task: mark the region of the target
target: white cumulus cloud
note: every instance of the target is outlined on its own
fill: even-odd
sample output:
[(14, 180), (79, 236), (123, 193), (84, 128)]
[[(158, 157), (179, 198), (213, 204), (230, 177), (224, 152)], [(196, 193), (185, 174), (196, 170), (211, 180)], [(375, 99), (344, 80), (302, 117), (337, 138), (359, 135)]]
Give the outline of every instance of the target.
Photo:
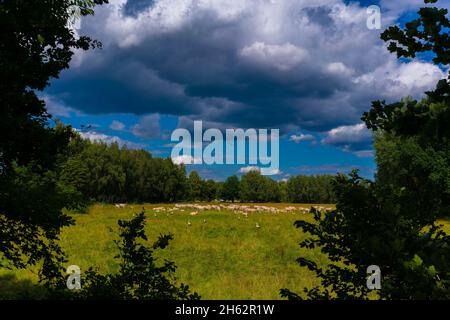
[[(239, 173), (245, 174), (251, 172), (261, 172), (261, 167), (255, 166), (248, 166), (246, 167), (242, 167), (239, 169)], [(265, 168), (265, 170), (264, 174), (267, 175), (278, 175), (282, 174), (282, 170), (281, 172), (280, 169), (276, 168)]]
[(239, 172), (242, 173), (256, 172), (260, 172), (261, 171), (260, 167), (256, 166), (246, 166), (248, 167), (244, 167), (240, 168)]
[(137, 143), (125, 140), (121, 138), (116, 136), (112, 136), (97, 132), (93, 131), (89, 131), (87, 132), (79, 132), (82, 138), (89, 140), (92, 142), (101, 142), (105, 143), (109, 145), (113, 143), (118, 143), (119, 147), (123, 147), (125, 146), (130, 149), (143, 149), (144, 145)]
[(182, 156), (178, 156), (172, 157), (173, 164), (174, 163), (178, 165), (183, 164), (187, 165), (195, 163), (197, 158), (195, 158), (189, 155), (180, 155)]
[(109, 125), (110, 129), (117, 131), (121, 131), (125, 129), (125, 124), (119, 121), (115, 120)]
[(366, 127), (364, 123), (348, 126), (341, 126), (333, 129), (329, 131), (327, 135), (321, 142), (328, 144), (347, 143), (352, 143), (364, 141), (371, 137), (370, 131)]
[(265, 65), (272, 66), (282, 71), (286, 71), (305, 61), (308, 57), (308, 52), (304, 49), (291, 44), (292, 43), (286, 43), (282, 45), (272, 45), (261, 42), (257, 42), (245, 47), (240, 51), (241, 56), (248, 58), (252, 61)]
[(297, 135), (293, 134), (295, 135), (291, 135), (289, 140), (292, 141), (296, 142), (294, 143), (299, 143), (305, 141), (310, 141), (312, 142), (316, 140), (316, 139), (313, 135), (309, 134), (301, 134)]

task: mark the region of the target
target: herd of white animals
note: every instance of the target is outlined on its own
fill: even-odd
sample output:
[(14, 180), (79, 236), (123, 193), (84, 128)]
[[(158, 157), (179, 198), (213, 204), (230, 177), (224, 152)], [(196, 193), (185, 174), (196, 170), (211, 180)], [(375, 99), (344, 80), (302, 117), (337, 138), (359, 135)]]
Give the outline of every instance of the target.
[[(178, 212), (189, 212), (191, 216), (195, 216), (204, 211), (230, 211), (236, 214), (240, 214), (246, 217), (250, 214), (253, 213), (267, 212), (276, 214), (279, 213), (307, 213), (310, 211), (311, 207), (288, 206), (286, 207), (276, 207), (264, 205), (253, 205), (231, 204), (176, 204), (173, 206), (161, 207), (157, 207), (150, 209), (156, 213), (163, 212), (169, 213)], [(315, 205), (317, 206), (311, 206), (319, 211), (329, 211), (333, 208)], [(114, 206), (117, 208), (126, 208), (127, 204), (119, 203)]]
[[(311, 207), (303, 207), (297, 206), (276, 207), (264, 205), (223, 204), (176, 204), (172, 206), (158, 207), (151, 208), (156, 218), (158, 213), (166, 213), (167, 216), (176, 212), (184, 213), (185, 212), (192, 216), (196, 216), (205, 211), (230, 211), (237, 215), (239, 220), (242, 217), (247, 218), (249, 214), (266, 212), (275, 214), (284, 213), (298, 213), (305, 214), (310, 212)], [(312, 207), (317, 210), (322, 212), (331, 211), (333, 208), (316, 205)], [(126, 208), (128, 205), (123, 203), (119, 203), (114, 206), (120, 209)], [(260, 229), (261, 227), (259, 223), (256, 223), (256, 228)], [(189, 220), (187, 224), (189, 227), (193, 224)], [(207, 223), (207, 220), (203, 218), (203, 223)]]

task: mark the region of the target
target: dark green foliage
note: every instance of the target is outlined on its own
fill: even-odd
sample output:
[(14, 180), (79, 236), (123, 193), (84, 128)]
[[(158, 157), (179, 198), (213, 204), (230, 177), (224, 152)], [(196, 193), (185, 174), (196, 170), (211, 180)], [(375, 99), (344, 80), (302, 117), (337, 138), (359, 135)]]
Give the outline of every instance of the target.
[(283, 180), (278, 182), (278, 186), (280, 191), (280, 201), (283, 203), (293, 202), (290, 198), (288, 194), (288, 185), (287, 181)]
[[(334, 189), (337, 197), (336, 210), (324, 214), (314, 211), (315, 223), (299, 221), (295, 225), (312, 236), (299, 244), (304, 248), (319, 248), (330, 257), (331, 263), (328, 267), (319, 267), (313, 261), (303, 258), (298, 259), (299, 264), (315, 272), (321, 280), (322, 286), (305, 290), (307, 298), (318, 299), (366, 299), (370, 296), (366, 286), (366, 267), (377, 264), (381, 269), (382, 287), (377, 293), (382, 299), (450, 299), (450, 236), (446, 235), (436, 221), (440, 215), (448, 215), (450, 170), (450, 132), (448, 124), (450, 117), (449, 85), (446, 79), (438, 83), (436, 90), (427, 93), (427, 97), (420, 102), (408, 99), (392, 104), (378, 101), (373, 103), (372, 109), (362, 116), (368, 127), (376, 132), (376, 144), (378, 175), (375, 183), (363, 179), (355, 172), (348, 178), (340, 175), (336, 180)], [(447, 10), (424, 8), (419, 11), (419, 18), (406, 24), (404, 31), (395, 25), (383, 33), (382, 38), (390, 42), (389, 49), (400, 57), (414, 57), (418, 53), (432, 51), (436, 56), (435, 63), (449, 64), (449, 51)], [(294, 299), (301, 298), (296, 294), (282, 289), (282, 296)]]
[(188, 187), (189, 185), (188, 194), (188, 199), (194, 201), (199, 201), (203, 200), (204, 196), (205, 187), (204, 182), (197, 172), (198, 171), (193, 171), (189, 174), (188, 181)]
[(320, 176), (298, 176), (292, 177), (288, 180), (286, 188), (288, 201), (294, 203), (335, 203), (335, 197), (332, 188), (332, 182), (335, 176), (324, 175)]
[(80, 199), (81, 194), (75, 189), (59, 181), (56, 168), (46, 168), (36, 160), (26, 165), (14, 163), (8, 166), (8, 169), (0, 174), (0, 218), (1, 222), (0, 233), (0, 266), (24, 268), (30, 264), (35, 264), (50, 254), (51, 247), (47, 243), (57, 240), (60, 228), (71, 224), (73, 220), (61, 211), (64, 207), (75, 208)]
[(217, 199), (219, 195), (219, 184), (211, 179), (206, 180), (206, 181), (201, 178), (197, 171), (191, 171), (188, 177), (186, 186), (187, 186), (186, 190), (180, 189), (180, 192), (184, 193), (183, 200), (192, 201), (213, 201)]
[(61, 70), (68, 68), (74, 49), (87, 49), (100, 45), (86, 36), (76, 38), (73, 31), (66, 26), (69, 16), (68, 7), (74, 4), (80, 6), (82, 15), (92, 14), (94, 5), (108, 2), (103, 0), (94, 1), (80, 0), (75, 1), (59, 0), (48, 1), (44, 0), (27, 1), (19, 0), (5, 0), (0, 3), (0, 67), (0, 113), (0, 167), (3, 171), (14, 162), (20, 164), (27, 164), (31, 161), (37, 161), (44, 166), (51, 166), (55, 155), (61, 146), (65, 145), (68, 139), (67, 132), (57, 132), (46, 125), (50, 116), (46, 113), (45, 104), (36, 95), (35, 90), (42, 90), (48, 85), (50, 78), (57, 78)]
[[(201, 297), (196, 293), (191, 293), (189, 286), (183, 284), (177, 285), (174, 275), (176, 268), (173, 262), (166, 260), (161, 262), (155, 256), (156, 250), (164, 250), (172, 239), (173, 235), (161, 235), (151, 246), (145, 245), (148, 240), (144, 230), (145, 224), (145, 215), (143, 211), (128, 221), (118, 220), (120, 240), (116, 241), (120, 253), (115, 257), (118, 261), (120, 268), (117, 273), (104, 275), (100, 274), (91, 268), (81, 277), (81, 290), (68, 291), (65, 287), (65, 280), (61, 269), (60, 273), (50, 279), (43, 277), (42, 281), (49, 289), (51, 298), (80, 299), (145, 300), (197, 300)], [(59, 270), (56, 262), (53, 270)]]
[(378, 164), (377, 179), (378, 182), (386, 185), (393, 185), (399, 188), (408, 187), (408, 194), (414, 206), (414, 210), (422, 211), (428, 215), (432, 221), (438, 216), (450, 215), (450, 143), (441, 143), (439, 147), (432, 144), (421, 143), (419, 136), (405, 137), (398, 137), (391, 133), (387, 132), (380, 132), (375, 139), (376, 159)]
[(234, 202), (235, 200), (239, 199), (240, 187), (240, 182), (238, 177), (236, 176), (231, 176), (227, 178), (223, 184), (221, 191), (221, 197), (223, 200), (230, 201)]
[[(371, 110), (363, 115), (363, 119), (370, 129), (376, 130), (381, 129), (406, 137), (413, 135), (420, 137), (427, 143), (438, 143), (449, 140), (450, 134), (450, 128), (448, 124), (450, 120), (450, 83), (445, 79), (438, 82), (435, 90), (426, 93), (427, 98), (420, 102), (409, 99), (393, 104), (387, 104), (383, 101), (374, 102)], [(445, 66), (450, 65), (450, 39), (448, 31), (450, 24), (448, 17), (448, 10), (434, 7), (424, 7), (419, 10), (417, 19), (405, 24), (404, 30), (397, 26), (390, 27), (381, 36), (383, 40), (389, 43), (389, 51), (396, 53), (398, 57), (413, 58), (418, 54), (424, 53), (433, 55), (435, 64)], [(425, 3), (436, 3), (438, 0), (425, 0)]]
[[(240, 184), (236, 184), (234, 178), (230, 177), (235, 192), (239, 189), (239, 200), (246, 202), (280, 202), (303, 203), (334, 203), (335, 199), (332, 187), (333, 176), (324, 175), (322, 176), (296, 176), (292, 177), (286, 182), (276, 182), (268, 177), (263, 176), (258, 172), (254, 171), (246, 174), (242, 177)], [(227, 180), (224, 185), (224, 190), (230, 190), (229, 181)], [(233, 200), (230, 198), (224, 198), (224, 200)]]
[[(300, 246), (307, 249), (320, 248), (322, 252), (327, 254), (332, 263), (326, 267), (319, 267), (314, 261), (303, 258), (298, 259), (299, 264), (313, 271), (321, 280), (323, 286), (305, 290), (308, 299), (367, 299), (369, 291), (366, 286), (366, 268), (371, 265), (379, 265), (382, 273), (382, 289), (378, 292), (381, 298), (388, 299), (450, 299), (449, 286), (450, 282), (449, 263), (448, 258), (450, 254), (450, 237), (446, 236), (434, 222), (429, 222), (426, 214), (412, 209), (408, 191), (368, 181), (359, 177), (355, 171), (350, 177), (338, 176), (335, 183), (337, 202), (336, 210), (328, 213), (322, 213), (312, 210), (316, 222), (297, 221), (294, 225), (313, 236), (301, 242)], [(296, 294), (283, 289), (282, 296), (292, 298), (299, 298)]]
[[(450, 26), (450, 23), (447, 17), (448, 10), (434, 7), (423, 7), (418, 12), (419, 17), (405, 24), (404, 30), (397, 26), (390, 27), (382, 34), (381, 38), (388, 43), (388, 48), (391, 52), (396, 53), (398, 57), (415, 58), (419, 53), (430, 52), (434, 53), (434, 63), (446, 65), (450, 64), (450, 56), (449, 45), (450, 39), (447, 30)], [(425, 0), (424, 3), (435, 3), (439, 0)]]
[(70, 158), (59, 167), (59, 186), (69, 197), (72, 201), (66, 203), (65, 207), (74, 211), (83, 212), (85, 211), (89, 202), (85, 195), (87, 192), (89, 177), (89, 172), (83, 161), (78, 158)]
[(169, 159), (154, 158), (145, 150), (129, 150), (125, 148), (119, 148), (117, 144), (92, 143), (88, 141), (81, 142), (78, 136), (71, 141), (69, 150), (70, 158), (60, 166), (60, 180), (66, 185), (71, 186), (83, 194), (84, 199), (93, 201), (112, 202), (175, 202), (184, 198), (187, 186), (187, 181), (184, 167), (176, 165)]
[(150, 154), (143, 150), (131, 150), (123, 149), (120, 151), (121, 157), (120, 165), (125, 175), (124, 191), (116, 194), (121, 201), (134, 202), (173, 202), (181, 200), (184, 196), (187, 182), (185, 168), (174, 164), (171, 159), (152, 158)]
[(108, 2), (103, 0), (78, 0), (74, 1), (60, 0), (49, 1), (45, 0), (24, 1), (20, 0), (0, 0), (0, 179), (0, 260), (7, 260), (8, 266), (25, 267), (42, 259), (50, 259), (51, 254), (60, 255), (60, 249), (54, 244), (60, 228), (70, 224), (71, 220), (60, 211), (63, 207), (72, 205), (77, 191), (59, 182), (57, 173), (58, 155), (64, 153), (71, 136), (71, 129), (60, 126), (50, 127), (49, 122), (51, 116), (46, 112), (45, 103), (37, 97), (36, 91), (41, 91), (48, 85), (51, 78), (57, 78), (60, 72), (68, 66), (75, 49), (86, 50), (93, 47), (98, 47), (99, 43), (83, 36), (77, 38), (72, 30), (67, 27), (69, 5), (76, 5), (80, 7), (82, 16), (92, 14), (95, 5)]
[[(95, 5), (107, 3), (107, 0), (5, 0), (0, 2), (0, 128), (0, 255), (1, 267), (24, 267), (42, 262), (40, 276), (42, 283), (58, 297), (90, 299), (97, 298), (130, 299), (198, 299), (198, 294), (191, 294), (189, 288), (182, 284), (178, 286), (172, 283), (175, 267), (172, 262), (165, 261), (159, 266), (153, 255), (154, 250), (164, 249), (172, 236), (161, 236), (151, 249), (140, 243), (147, 240), (144, 231), (144, 214), (139, 215), (129, 222), (119, 221), (121, 241), (117, 243), (119, 247), (120, 270), (118, 274), (102, 276), (91, 270), (86, 274), (84, 290), (74, 295), (64, 290), (65, 284), (61, 267), (67, 260), (57, 242), (60, 229), (73, 221), (61, 211), (64, 207), (73, 209), (85, 205), (84, 197), (91, 193), (94, 199), (119, 200), (127, 198), (139, 201), (143, 199), (173, 201), (180, 198), (179, 187), (185, 177), (184, 168), (180, 169), (169, 160), (153, 160), (148, 153), (121, 150), (115, 145), (108, 147), (83, 141), (73, 135), (72, 129), (58, 125), (50, 126), (51, 116), (47, 113), (44, 102), (38, 98), (35, 91), (42, 91), (48, 85), (51, 78), (58, 78), (60, 72), (67, 68), (75, 50), (100, 47), (100, 43), (85, 36), (77, 37), (67, 24), (70, 16), (69, 7), (74, 4), (80, 8), (82, 16), (93, 14)], [(71, 147), (66, 149), (71, 138), (73, 142)]]
[(289, 202), (332, 203), (334, 199), (331, 187), (332, 176), (299, 176), (291, 178), (288, 183), (275, 181), (256, 172), (250, 172), (242, 177), (243, 185), (237, 176), (231, 176), (223, 183), (202, 179), (197, 171), (192, 171), (187, 178), (185, 167), (174, 164), (171, 159), (153, 158), (150, 153), (144, 150), (129, 150), (125, 147), (121, 148), (115, 143), (108, 145), (104, 143), (93, 143), (83, 139), (75, 133), (67, 151), (59, 157), (58, 173), (60, 182), (68, 192), (72, 190), (73, 202), (69, 208), (83, 208), (90, 201), (112, 202), (157, 203), (184, 201), (213, 201), (217, 199), (228, 201), (271, 202), (285, 201)]
[(279, 202), (281, 198), (280, 190), (277, 183), (271, 179), (267, 177), (263, 176), (257, 171), (252, 171), (242, 176), (240, 187), (240, 197), (241, 201), (246, 202), (257, 202), (261, 203), (266, 202)]
[(214, 180), (208, 179), (209, 180), (205, 181), (204, 194), (204, 199), (207, 201), (213, 201), (217, 199), (217, 192), (218, 194), (217, 188), (218, 188), (217, 184)]
[[(390, 183), (400, 187), (407, 186), (410, 194), (411, 199), (416, 199), (417, 209), (434, 207), (433, 215), (448, 214), (450, 205), (450, 151), (450, 84), (448, 79), (444, 79), (438, 82), (435, 90), (426, 93), (424, 100), (418, 101), (408, 98), (394, 104), (387, 104), (383, 101), (374, 101), (371, 110), (362, 116), (369, 129), (379, 132), (376, 144), (379, 167), (379, 181), (383, 183)], [(448, 9), (433, 8), (421, 8), (418, 13), (418, 18), (406, 24), (404, 29), (394, 26), (387, 29), (382, 35), (382, 39), (389, 42), (389, 49), (400, 57), (412, 58), (421, 53), (433, 54), (435, 63), (445, 66), (450, 64), (450, 40), (448, 30), (450, 23), (447, 16)], [(425, 1), (432, 4), (438, 1)]]

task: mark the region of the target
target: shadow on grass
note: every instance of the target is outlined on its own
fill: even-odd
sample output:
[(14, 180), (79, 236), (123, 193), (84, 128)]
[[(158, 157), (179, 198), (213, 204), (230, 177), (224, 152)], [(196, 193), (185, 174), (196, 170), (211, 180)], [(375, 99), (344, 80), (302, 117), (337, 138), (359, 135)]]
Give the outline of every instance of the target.
[(18, 279), (16, 275), (12, 273), (7, 273), (9, 274), (0, 275), (0, 300), (37, 300), (46, 298), (46, 289), (39, 285), (33, 282), (29, 279)]

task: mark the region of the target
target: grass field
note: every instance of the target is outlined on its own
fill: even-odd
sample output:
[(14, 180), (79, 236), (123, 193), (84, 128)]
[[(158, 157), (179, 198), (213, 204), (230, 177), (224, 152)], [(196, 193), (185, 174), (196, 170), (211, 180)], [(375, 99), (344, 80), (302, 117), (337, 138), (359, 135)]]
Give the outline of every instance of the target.
[[(147, 215), (146, 233), (152, 243), (159, 234), (172, 233), (175, 238), (161, 256), (175, 262), (178, 267), (177, 276), (180, 282), (187, 283), (205, 299), (280, 299), (279, 292), (280, 288), (288, 288), (299, 293), (304, 288), (318, 284), (317, 280), (311, 272), (298, 266), (295, 261), (300, 256), (311, 258), (320, 264), (326, 264), (326, 258), (318, 251), (300, 249), (298, 243), (306, 236), (293, 226), (294, 221), (301, 219), (312, 221), (310, 213), (303, 213), (299, 208), (309, 208), (311, 205), (296, 205), (276, 204), (264, 205), (283, 210), (288, 206), (298, 208), (289, 213), (257, 212), (244, 215), (232, 210), (198, 210), (198, 215), (192, 216), (193, 209), (169, 211), (174, 205), (130, 205), (124, 208), (98, 204), (91, 207), (86, 214), (73, 214), (77, 225), (63, 229), (61, 243), (69, 258), (69, 264), (79, 265), (83, 271), (90, 266), (97, 267), (101, 273), (117, 271), (117, 266), (113, 258), (116, 252), (114, 241), (118, 236), (112, 231), (117, 230), (117, 219), (129, 219), (145, 207)], [(0, 298), (12, 298), (22, 289), (29, 287), (37, 280), (36, 269), (23, 271), (0, 271)], [(450, 230), (450, 221), (444, 221), (447, 230)], [(166, 208), (155, 212), (155, 207)]]

